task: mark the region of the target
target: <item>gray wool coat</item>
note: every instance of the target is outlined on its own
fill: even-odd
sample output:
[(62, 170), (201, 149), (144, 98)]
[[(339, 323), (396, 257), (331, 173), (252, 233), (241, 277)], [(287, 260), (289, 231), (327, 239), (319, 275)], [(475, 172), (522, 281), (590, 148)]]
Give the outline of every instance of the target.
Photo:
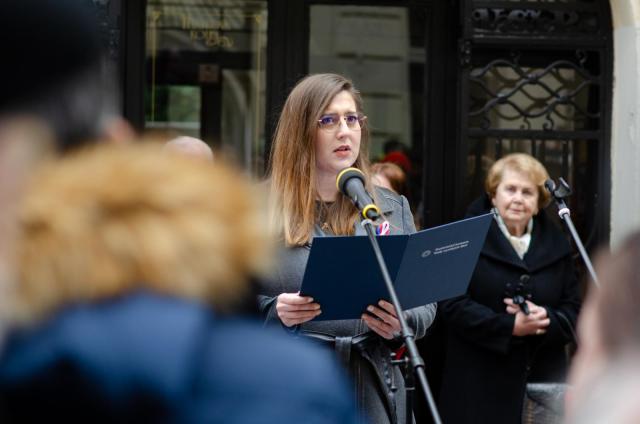
[[(290, 329), (281, 324), (275, 308), (278, 294), (299, 291), (311, 246), (302, 246), (283, 250), (281, 256), (280, 265), (274, 277), (265, 283), (259, 300), (261, 311), (266, 322), (280, 325), (284, 330), (305, 338), (305, 332), (319, 333), (332, 339), (339, 338), (336, 343), (319, 342), (335, 349), (343, 364), (347, 364), (354, 384), (354, 395), (359, 409), (364, 419), (373, 424), (404, 423), (406, 418), (404, 381), (400, 370), (390, 364), (389, 359), (397, 343), (387, 341), (370, 330), (362, 320), (348, 320), (308, 322)], [(408, 234), (416, 231), (407, 199), (386, 189), (376, 188), (379, 207), (390, 223), (392, 234)], [(417, 339), (423, 337), (435, 318), (436, 304), (428, 304), (405, 311), (405, 316)], [(373, 337), (364, 346), (352, 347), (350, 338), (370, 332)], [(365, 230), (357, 224), (356, 235), (366, 235)], [(398, 388), (394, 393), (389, 389), (392, 385)], [(317, 229), (318, 236), (322, 236), (321, 230)]]

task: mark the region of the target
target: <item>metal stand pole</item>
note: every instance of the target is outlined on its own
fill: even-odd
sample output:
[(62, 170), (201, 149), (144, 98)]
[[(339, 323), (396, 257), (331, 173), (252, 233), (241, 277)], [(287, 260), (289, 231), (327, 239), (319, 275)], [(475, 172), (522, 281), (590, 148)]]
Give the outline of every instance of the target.
[(591, 277), (596, 287), (600, 288), (600, 284), (592, 264), (570, 217), (570, 210), (565, 203), (564, 198), (568, 197), (572, 192), (569, 186), (563, 178), (559, 178), (560, 184), (558, 188), (554, 181), (550, 179), (545, 182), (545, 186), (554, 199), (558, 208), (558, 214), (561, 219), (567, 226)]
[(388, 270), (375, 235), (375, 231), (373, 223), (369, 219), (365, 219), (360, 223), (366, 230), (373, 249), (386, 286), (395, 309), (401, 326), (401, 331), (408, 354), (409, 359), (414, 372), (418, 379), (422, 387), (435, 424), (441, 424), (441, 420), (427, 381), (426, 374), (424, 368), (425, 364), (419, 353), (414, 339), (414, 335), (408, 326), (404, 317), (403, 311), (389, 275)]

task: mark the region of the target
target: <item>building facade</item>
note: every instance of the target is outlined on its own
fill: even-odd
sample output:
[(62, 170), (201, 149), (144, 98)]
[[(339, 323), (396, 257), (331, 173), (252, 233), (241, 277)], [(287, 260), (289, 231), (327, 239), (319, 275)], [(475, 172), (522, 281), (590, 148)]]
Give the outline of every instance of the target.
[(200, 137), (256, 176), (263, 175), (267, 166), (271, 135), (282, 103), (297, 80), (311, 72), (338, 72), (350, 77), (362, 92), (372, 136), (371, 160), (379, 160), (392, 146), (403, 151), (408, 160), (412, 204), (424, 227), (461, 218), (468, 203), (482, 193), (482, 181), (493, 160), (514, 150), (531, 153), (543, 162), (556, 182), (562, 176), (575, 191), (569, 199), (573, 219), (588, 250), (602, 243), (617, 243), (629, 230), (640, 225), (640, 171), (637, 165), (640, 155), (640, 4), (635, 0), (559, 0), (555, 1), (419, 0), (94, 0), (111, 58), (120, 73), (124, 114), (138, 129), (164, 134), (187, 134)]

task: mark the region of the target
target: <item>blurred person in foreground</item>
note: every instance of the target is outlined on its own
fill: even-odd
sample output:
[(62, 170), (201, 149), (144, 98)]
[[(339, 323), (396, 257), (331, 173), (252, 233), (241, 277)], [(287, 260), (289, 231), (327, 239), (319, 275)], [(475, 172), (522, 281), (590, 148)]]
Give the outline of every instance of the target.
[(291, 423), (349, 423), (355, 421), (355, 410), (341, 373), (329, 355), (233, 315), (249, 301), (255, 310), (254, 281), (270, 270), (272, 243), (260, 217), (261, 205), (254, 190), (238, 174), (217, 164), (166, 155), (159, 146), (136, 145), (128, 146), (103, 146), (71, 155), (41, 169), (33, 177), (18, 211), (18, 232), (13, 251), (17, 274), (10, 301), (12, 330), (0, 355), (0, 422), (33, 422), (52, 419), (67, 422)]
[[(368, 160), (369, 136), (360, 95), (351, 81), (338, 74), (313, 74), (302, 79), (289, 94), (278, 122), (272, 149), (270, 175), (271, 217), (284, 248), (275, 275), (264, 288), (261, 299), (261, 308), (266, 322), (291, 334), (318, 341), (334, 351), (352, 375), (359, 409), (372, 423), (391, 423), (404, 422), (406, 417), (404, 381), (400, 370), (390, 363), (392, 352), (403, 344), (399, 336), (400, 325), (392, 304), (384, 300), (369, 306), (359, 319), (311, 322), (316, 317), (322, 318), (322, 306), (308, 296), (300, 296), (299, 291), (314, 238), (333, 235), (365, 235), (365, 230), (359, 223), (359, 211), (348, 198), (340, 193), (336, 186), (336, 179), (340, 171), (348, 167), (357, 167), (366, 177), (366, 187), (374, 197), (392, 234), (415, 233), (412, 215), (406, 198), (386, 189), (371, 186)], [(407, 322), (418, 339), (423, 337), (435, 317), (435, 303), (405, 310)]]
[(441, 302), (441, 314), (445, 327), (445, 340), (444, 364), (439, 406), (443, 422), (460, 423), (516, 423), (521, 421), (526, 386), (528, 382), (562, 382), (569, 364), (564, 346), (573, 341), (574, 328), (581, 302), (571, 254), (571, 247), (561, 230), (542, 211), (551, 197), (543, 185), (549, 176), (542, 164), (527, 154), (517, 153), (506, 156), (495, 162), (489, 171), (485, 183), (486, 194), (470, 205), (467, 216), (475, 216), (494, 210), (495, 218), (489, 230), (466, 295)]
[[(15, 229), (14, 212), (25, 179), (40, 162), (59, 154), (66, 153), (88, 142), (125, 140), (131, 137), (132, 130), (119, 114), (115, 74), (106, 64), (105, 55), (99, 34), (99, 25), (89, 0), (59, 0), (53, 1), (27, 0), (3, 0), (0, 5), (0, 39), (9, 40), (2, 48), (3, 65), (0, 69), (0, 80), (3, 84), (0, 100), (0, 312), (4, 310), (6, 284), (13, 279), (13, 272), (8, 265), (6, 257), (12, 250)], [(2, 343), (4, 320), (0, 316), (0, 347)]]
[(612, 253), (601, 252), (596, 258), (595, 267), (601, 286), (597, 288), (591, 286), (578, 325), (579, 347), (572, 365), (569, 381), (570, 385), (566, 399), (567, 418), (570, 423), (593, 423), (600, 422), (633, 423), (640, 422), (640, 407), (637, 401), (640, 387), (640, 231), (636, 230)]
[(185, 136), (180, 136), (170, 140), (165, 144), (163, 149), (168, 152), (185, 155), (193, 158), (202, 159), (208, 161), (213, 161), (214, 155), (211, 147), (202, 140), (193, 137)]
[(567, 414), (564, 424), (601, 424), (605, 423), (626, 424), (635, 424), (640, 423), (640, 404), (637, 399), (640, 392), (640, 351), (629, 351), (625, 355), (616, 357), (614, 361), (609, 363), (599, 371), (597, 377), (586, 385), (572, 386), (569, 391), (581, 391), (579, 396), (569, 395), (575, 399), (566, 405)]

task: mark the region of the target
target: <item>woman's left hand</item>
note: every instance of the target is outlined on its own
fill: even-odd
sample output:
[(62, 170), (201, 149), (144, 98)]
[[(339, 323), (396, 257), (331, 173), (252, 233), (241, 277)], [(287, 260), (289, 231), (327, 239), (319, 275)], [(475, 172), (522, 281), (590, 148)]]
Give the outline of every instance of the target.
[(386, 301), (382, 300), (379, 301), (377, 306), (371, 305), (368, 306), (367, 310), (369, 314), (363, 314), (362, 319), (370, 329), (382, 337), (389, 340), (394, 339), (401, 331), (400, 323), (394, 308), (392, 304)]

